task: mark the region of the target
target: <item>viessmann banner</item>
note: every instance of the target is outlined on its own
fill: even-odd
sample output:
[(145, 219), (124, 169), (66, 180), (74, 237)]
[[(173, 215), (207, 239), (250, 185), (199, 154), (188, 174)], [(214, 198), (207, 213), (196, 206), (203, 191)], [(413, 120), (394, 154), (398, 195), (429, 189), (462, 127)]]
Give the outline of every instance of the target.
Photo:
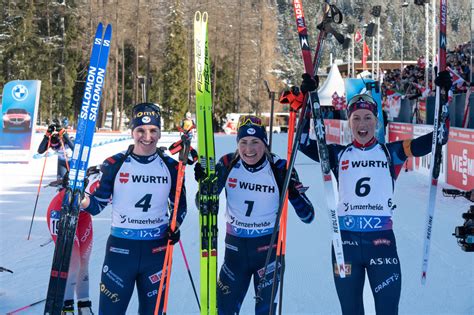
[(0, 127), (0, 163), (28, 163), (30, 156), (31, 142), (35, 124), (40, 95), (41, 81), (35, 80), (9, 81), (4, 87), (0, 112), (2, 116), (2, 121)]

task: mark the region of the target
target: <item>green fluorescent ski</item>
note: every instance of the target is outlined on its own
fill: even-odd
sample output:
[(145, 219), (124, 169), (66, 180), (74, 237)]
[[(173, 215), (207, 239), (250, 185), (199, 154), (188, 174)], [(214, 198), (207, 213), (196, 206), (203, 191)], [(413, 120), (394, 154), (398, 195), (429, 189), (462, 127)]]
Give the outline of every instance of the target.
[(196, 92), (196, 106), (198, 149), (199, 161), (206, 170), (209, 177), (199, 183), (200, 239), (200, 292), (201, 314), (210, 315), (217, 314), (216, 290), (217, 278), (217, 223), (218, 201), (217, 188), (212, 180), (215, 173), (215, 157), (214, 138), (212, 122), (212, 105), (210, 71), (210, 63), (208, 50), (207, 33), (207, 25), (208, 17), (207, 12), (202, 12), (197, 11), (195, 15), (194, 26), (195, 70)]

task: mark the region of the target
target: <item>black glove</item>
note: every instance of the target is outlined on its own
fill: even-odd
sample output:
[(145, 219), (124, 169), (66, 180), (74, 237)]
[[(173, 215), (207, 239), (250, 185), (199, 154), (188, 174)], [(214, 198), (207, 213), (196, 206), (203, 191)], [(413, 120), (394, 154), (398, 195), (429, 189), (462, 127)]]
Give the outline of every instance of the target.
[(196, 181), (199, 181), (205, 179), (207, 176), (206, 171), (204, 170), (199, 162), (197, 162), (194, 167), (194, 177)]
[(46, 134), (48, 137), (52, 135), (52, 134), (55, 130), (55, 126), (56, 128), (55, 124), (51, 124), (50, 126), (49, 124)]
[[(69, 171), (67, 171), (63, 177), (62, 180), (61, 186), (64, 188), (68, 188), (69, 184)], [(84, 184), (86, 184), (85, 181)], [(84, 187), (86, 187), (85, 185)], [(83, 197), (82, 195), (81, 197)], [(82, 198), (81, 199), (82, 201)]]
[(177, 229), (174, 231), (172, 231), (170, 226), (169, 225), (166, 231), (167, 238), (170, 242), (171, 245), (175, 245), (180, 239), (180, 231), (181, 230)]
[(291, 175), (289, 184), (288, 189), (288, 195), (289, 199), (294, 199), (298, 197), (300, 195), (306, 192), (309, 187), (305, 187), (300, 181), (298, 176), (296, 172), (293, 170)]
[(445, 91), (447, 91), (451, 89), (453, 83), (449, 71), (445, 70), (438, 73), (438, 75), (435, 80), (435, 84), (440, 87), (445, 89)]
[(301, 92), (305, 93), (314, 91), (318, 88), (319, 84), (319, 79), (316, 75), (313, 79), (312, 76), (306, 73), (305, 72), (302, 76), (303, 80), (300, 87)]

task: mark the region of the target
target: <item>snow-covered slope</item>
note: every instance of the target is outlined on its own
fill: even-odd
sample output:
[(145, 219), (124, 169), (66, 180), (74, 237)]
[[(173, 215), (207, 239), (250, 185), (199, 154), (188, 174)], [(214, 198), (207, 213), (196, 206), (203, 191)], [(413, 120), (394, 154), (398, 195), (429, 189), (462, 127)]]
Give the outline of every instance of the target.
[[(461, 214), (467, 210), (469, 203), (461, 199), (447, 199), (438, 194), (432, 243), (431, 258), (427, 285), (423, 287), (420, 282), (422, 238), (429, 179), (425, 176), (414, 173), (402, 173), (397, 183), (396, 194), (397, 209), (394, 218), (394, 228), (397, 239), (402, 272), (402, 294), (400, 304), (400, 314), (453, 314), (474, 314), (474, 253), (464, 253), (457, 245), (453, 236), (454, 227), (462, 224)], [(46, 208), (55, 192), (53, 188), (41, 189), (31, 240), (26, 240), (44, 159), (34, 159), (29, 165), (9, 164), (0, 164), (0, 266), (12, 269), (14, 273), (0, 273), (0, 315), (44, 298), (46, 294), (53, 251), (53, 243), (41, 247), (49, 238), (45, 217)], [(309, 225), (302, 224), (291, 209), (289, 215), (287, 255), (284, 294), (284, 314), (341, 314), (332, 276), (330, 257), (330, 243), (329, 222), (326, 212), (319, 210), (319, 202), (322, 198), (320, 166), (299, 154), (296, 167), (303, 182), (310, 187), (308, 195), (315, 205), (317, 212), (315, 221)], [(182, 227), (182, 239), (196, 285), (199, 287), (199, 239), (198, 216), (193, 200), (197, 187), (192, 175), (192, 168), (188, 168), (186, 179), (189, 206), (188, 215)], [(168, 310), (169, 314), (199, 314), (197, 306), (180, 251), (176, 248), (171, 283), (171, 292)], [(110, 208), (94, 218), (94, 245), (90, 263), (91, 297), (94, 309), (98, 310), (99, 284), (105, 245), (110, 230)], [(108, 156), (125, 149), (131, 140), (106, 145), (93, 149), (90, 166), (100, 162)], [(235, 150), (235, 137), (217, 135), (216, 140), (217, 155), (221, 155)], [(225, 195), (221, 194), (219, 266), (223, 261), (225, 227), (222, 213), (225, 208)], [(274, 136), (274, 151), (282, 156), (286, 155), (286, 134)], [(56, 161), (54, 157), (47, 160), (44, 182), (55, 180)], [(253, 314), (254, 292), (250, 287), (241, 314)], [(366, 280), (365, 301), (367, 314), (374, 314), (372, 294)], [(41, 314), (45, 304), (40, 304), (20, 314)], [(135, 295), (129, 306), (128, 314), (137, 314), (138, 303)], [(178, 137), (165, 135), (160, 144), (167, 146)], [(39, 135), (34, 140), (39, 142)]]

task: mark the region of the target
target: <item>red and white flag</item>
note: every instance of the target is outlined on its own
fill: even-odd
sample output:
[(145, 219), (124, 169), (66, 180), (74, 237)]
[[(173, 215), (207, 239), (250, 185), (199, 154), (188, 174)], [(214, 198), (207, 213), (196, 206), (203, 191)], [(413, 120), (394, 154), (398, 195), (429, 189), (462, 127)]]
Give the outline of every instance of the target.
[(402, 94), (397, 91), (393, 90), (387, 90), (386, 95), (387, 95), (386, 100), (385, 107), (387, 108), (388, 114), (392, 119), (398, 117), (400, 112), (401, 106), (401, 104)]
[(421, 94), (421, 99), (426, 99), (429, 95), (431, 91), (429, 90), (431, 89), (426, 88), (423, 86), (419, 84), (413, 82), (412, 84), (419, 90), (420, 90)]
[(356, 31), (354, 38), (355, 42), (358, 43), (362, 40), (362, 34), (358, 31)]
[(447, 67), (447, 69), (449, 72), (451, 76), (453, 83), (458, 89), (462, 88), (464, 84), (466, 81), (454, 70), (449, 67)]
[(334, 106), (335, 110), (343, 110), (346, 108), (346, 104), (345, 97), (343, 96), (339, 96), (337, 92), (334, 92), (332, 96), (332, 105)]

